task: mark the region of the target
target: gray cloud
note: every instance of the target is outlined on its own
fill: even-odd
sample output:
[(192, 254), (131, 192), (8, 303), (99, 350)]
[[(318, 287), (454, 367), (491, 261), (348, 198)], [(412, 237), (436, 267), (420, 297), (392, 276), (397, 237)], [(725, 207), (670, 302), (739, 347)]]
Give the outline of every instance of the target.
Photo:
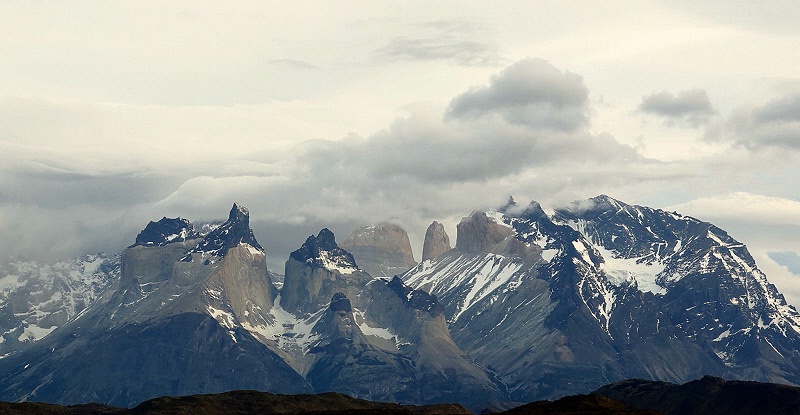
[(496, 65), (502, 62), (497, 46), (491, 42), (481, 39), (483, 30), (480, 26), (470, 22), (454, 20), (455, 21), (438, 21), (423, 23), (416, 26), (414, 32), (422, 35), (396, 37), (380, 48), (373, 50), (372, 55), (376, 61), (390, 62), (405, 61), (429, 61), (436, 60), (451, 61), (460, 65), (470, 66), (487, 65)]
[(732, 114), (722, 128), (723, 131), (715, 133), (723, 138), (749, 149), (777, 148), (782, 149), (800, 150), (800, 92), (795, 92), (772, 100), (761, 106), (740, 109)]
[[(686, 169), (646, 159), (608, 134), (595, 134), (582, 127), (588, 123), (587, 90), (579, 76), (562, 71), (543, 61), (532, 59), (515, 64), (493, 78), (488, 86), (467, 91), (453, 100), (446, 114), (421, 107), (377, 133), (364, 137), (354, 135), (338, 140), (310, 140), (289, 151), (278, 152), (266, 162), (223, 155), (216, 162), (204, 157), (192, 163), (192, 153), (163, 157), (151, 152), (127, 153), (131, 167), (122, 172), (112, 168), (119, 160), (98, 161), (102, 156), (89, 157), (76, 148), (73, 153), (17, 152), (38, 168), (13, 163), (0, 170), (0, 188), (4, 193), (15, 192), (14, 201), (0, 204), (0, 233), (16, 237), (0, 241), (0, 253), (19, 252), (32, 248), (62, 254), (125, 247), (149, 220), (180, 216), (193, 220), (223, 219), (234, 200), (250, 208), (257, 239), (267, 248), (270, 268), (281, 272), (284, 259), (310, 234), (327, 225), (342, 238), (356, 225), (401, 217), (417, 248), (427, 225), (434, 219), (453, 225), (472, 209), (498, 206), (511, 194), (545, 203), (587, 197), (604, 192), (626, 197), (621, 189), (633, 187), (635, 195), (654, 183), (668, 184), (687, 175)], [(520, 120), (515, 116), (533, 107), (534, 119)], [(65, 154), (77, 160), (71, 163), (59, 163)]]
[(569, 132), (588, 125), (588, 107), (587, 103), (588, 91), (580, 76), (570, 72), (563, 72), (543, 59), (526, 59), (512, 65), (491, 80), (490, 85), (474, 88), (454, 98), (450, 103), (446, 116), (451, 119), (455, 118), (462, 119), (478, 118), (495, 115), (499, 116), (511, 123), (538, 128), (552, 129)]
[(694, 127), (698, 127), (706, 122), (715, 112), (706, 91), (702, 89), (690, 89), (674, 94), (665, 91), (653, 94), (643, 97), (642, 101), (638, 108), (639, 111), (660, 116), (666, 118), (667, 125), (686, 125)]

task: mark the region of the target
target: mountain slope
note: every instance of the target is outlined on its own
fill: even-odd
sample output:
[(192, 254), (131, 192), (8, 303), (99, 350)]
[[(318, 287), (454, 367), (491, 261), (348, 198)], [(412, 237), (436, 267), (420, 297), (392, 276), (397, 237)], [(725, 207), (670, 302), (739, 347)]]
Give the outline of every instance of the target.
[(16, 259), (0, 265), (0, 357), (25, 349), (71, 319), (79, 315), (92, 305), (110, 285), (119, 279), (120, 271), (120, 256), (109, 256), (102, 254), (89, 255), (69, 261), (63, 261), (51, 264)]
[[(155, 396), (223, 391), (233, 389), (256, 389), (287, 393), (310, 392), (311, 386), (286, 363), (276, 351), (242, 327), (243, 323), (254, 325), (275, 323), (270, 313), (274, 292), (265, 264), (263, 251), (252, 238), (246, 209), (234, 204), (226, 222), (200, 238), (188, 222), (177, 219), (154, 225), (162, 228), (163, 232), (148, 227), (122, 255), (122, 276), (106, 295), (81, 317), (63, 326), (25, 352), (0, 360), (0, 395), (6, 400), (38, 400), (61, 403), (99, 402), (127, 406)], [(175, 235), (191, 235), (195, 238), (161, 238), (164, 234)]]
[(435, 293), (443, 304), (455, 342), (480, 364), (490, 369), (508, 386), (513, 400), (526, 401), (587, 392), (605, 383), (631, 377), (683, 382), (709, 373), (761, 380), (798, 383), (799, 364), (797, 348), (799, 316), (756, 267), (745, 247), (712, 225), (673, 213), (633, 206), (602, 196), (547, 215), (535, 201), (523, 209), (512, 203), (496, 211), (476, 212), (459, 224), (457, 243), (453, 250), (424, 262), (402, 276), (406, 284)]

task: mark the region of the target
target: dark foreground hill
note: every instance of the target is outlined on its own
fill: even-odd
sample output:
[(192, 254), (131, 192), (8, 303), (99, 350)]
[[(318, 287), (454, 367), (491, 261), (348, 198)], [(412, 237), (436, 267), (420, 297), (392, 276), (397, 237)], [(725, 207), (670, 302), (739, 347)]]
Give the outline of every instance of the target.
[(638, 408), (646, 408), (662, 412), (669, 415), (681, 415), (702, 414), (707, 415), (766, 414), (800, 414), (800, 387), (759, 382), (728, 380), (710, 376), (680, 385), (671, 383), (636, 379), (622, 381), (602, 387), (593, 393), (613, 399)]
[(417, 406), (363, 400), (336, 393), (285, 395), (279, 395), (255, 391), (232, 391), (226, 393), (157, 398), (146, 401), (131, 409), (118, 408), (96, 404), (63, 406), (50, 404), (25, 402), (21, 403), (0, 403), (0, 415), (103, 415), (109, 414), (120, 415), (162, 415), (192, 414), (215, 415), (312, 414), (318, 415), (329, 414), (372, 414), (376, 413), (394, 415), (469, 415), (469, 411), (461, 405), (453, 404), (444, 404)]
[[(607, 385), (588, 395), (569, 396), (553, 401), (537, 401), (502, 412), (507, 415), (584, 415), (588, 414), (647, 415), (684, 415), (701, 414), (705, 415), (800, 414), (800, 387), (758, 382), (726, 380), (709, 376), (680, 385), (671, 383), (633, 379)], [(255, 391), (232, 391), (226, 393), (157, 398), (146, 401), (133, 408), (127, 409), (95, 404), (64, 406), (34, 402), (14, 403), (0, 402), (0, 415), (155, 415), (202, 414), (206, 415), (325, 414), (454, 415), (467, 415), (471, 413), (459, 404), (443, 404), (416, 406), (364, 400), (333, 392), (318, 394), (281, 395)]]
[(536, 401), (501, 413), (505, 415), (616, 415), (658, 415), (663, 413), (649, 410), (635, 408), (609, 398), (594, 394), (588, 395), (579, 395), (569, 396), (553, 401)]

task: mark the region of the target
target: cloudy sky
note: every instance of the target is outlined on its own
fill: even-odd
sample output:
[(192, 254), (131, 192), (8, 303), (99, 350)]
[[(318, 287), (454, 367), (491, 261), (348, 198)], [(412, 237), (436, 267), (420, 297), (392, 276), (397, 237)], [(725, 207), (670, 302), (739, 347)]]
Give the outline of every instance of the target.
[(148, 220), (179, 216), (194, 220), (224, 217), (234, 200), (250, 208), (257, 239), (267, 248), (270, 268), (281, 273), (283, 260), (309, 235), (328, 225), (342, 240), (355, 225), (392, 219), (406, 225), (418, 255), (425, 228), (433, 219), (445, 222), (453, 238), (457, 221), (474, 209), (498, 205), (509, 196), (553, 207), (605, 193), (626, 202), (673, 210), (713, 222), (749, 246), (759, 265), (795, 305), (800, 305), (800, 29), (800, 4), (795, 1), (528, 1), (441, 2), (418, 1), (268, 2), (138, 1), (2, 1), (0, 9), (0, 254), (60, 257), (101, 250), (116, 251), (131, 243)]

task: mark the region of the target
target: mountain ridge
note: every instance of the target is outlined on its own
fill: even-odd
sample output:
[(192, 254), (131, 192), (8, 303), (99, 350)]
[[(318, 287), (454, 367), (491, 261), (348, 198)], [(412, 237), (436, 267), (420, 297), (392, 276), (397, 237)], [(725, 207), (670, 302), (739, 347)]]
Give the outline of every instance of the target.
[[(363, 270), (357, 257), (337, 244), (334, 233), (324, 227), (288, 256), (280, 290), (266, 266), (266, 254), (249, 227), (249, 211), (235, 202), (226, 221), (199, 229), (181, 217), (150, 222), (119, 258), (118, 274), (111, 274), (87, 308), (51, 330), (52, 334), (27, 345), (25, 350), (0, 358), (0, 396), (23, 400), (40, 396), (52, 401), (74, 402), (93, 394), (107, 402), (131, 404), (134, 400), (154, 396), (160, 390), (191, 393), (234, 385), (258, 389), (304, 391), (343, 391), (359, 397), (414, 403), (459, 402), (475, 410), (487, 402), (528, 401), (586, 393), (615, 380), (638, 377), (679, 383), (706, 375), (798, 384), (800, 380), (800, 316), (759, 269), (745, 246), (714, 225), (677, 213), (628, 204), (603, 195), (546, 213), (535, 200), (523, 208), (512, 200), (498, 209), (472, 212), (459, 223), (455, 247), (449, 248), (442, 228), (432, 225), (439, 251), (399, 276), (378, 278)], [(108, 379), (108, 373), (127, 373), (131, 383), (99, 383), (66, 373), (91, 364), (80, 352), (82, 348), (100, 356), (91, 375)], [(137, 377), (113, 358), (128, 355), (130, 362), (140, 362), (157, 381), (147, 385), (135, 385)], [(162, 374), (144, 356), (182, 356), (183, 362), (166, 364)], [(182, 348), (219, 365), (204, 366)], [(232, 370), (248, 379), (245, 385), (225, 373)], [(238, 354), (246, 365), (227, 361)], [(59, 387), (70, 391), (59, 398)]]

